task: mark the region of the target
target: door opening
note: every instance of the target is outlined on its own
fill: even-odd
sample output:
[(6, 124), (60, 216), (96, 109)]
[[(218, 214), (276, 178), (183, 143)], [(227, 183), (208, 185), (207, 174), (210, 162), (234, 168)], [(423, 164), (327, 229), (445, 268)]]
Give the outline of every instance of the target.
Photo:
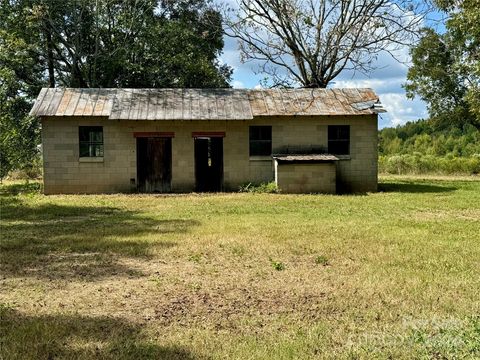
[(201, 192), (215, 192), (222, 191), (223, 187), (223, 137), (194, 137), (195, 166), (196, 191)]
[(171, 191), (172, 161), (172, 145), (171, 138), (157, 137), (137, 137), (137, 169), (138, 191), (143, 192), (159, 192), (163, 193)]

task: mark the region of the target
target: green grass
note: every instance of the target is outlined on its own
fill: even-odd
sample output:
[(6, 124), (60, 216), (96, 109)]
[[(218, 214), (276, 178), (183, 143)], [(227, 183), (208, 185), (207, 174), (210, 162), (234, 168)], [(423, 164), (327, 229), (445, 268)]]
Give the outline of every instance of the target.
[(144, 196), (138, 195), (68, 196), (42, 196), (38, 184), (5, 183), (1, 187), (0, 298), (0, 359), (165, 359), (208, 359), (411, 358), (479, 358), (480, 351), (480, 181), (466, 178), (423, 179), (419, 178), (389, 177), (382, 179), (380, 192), (374, 194), (333, 196), (248, 193), (205, 195)]

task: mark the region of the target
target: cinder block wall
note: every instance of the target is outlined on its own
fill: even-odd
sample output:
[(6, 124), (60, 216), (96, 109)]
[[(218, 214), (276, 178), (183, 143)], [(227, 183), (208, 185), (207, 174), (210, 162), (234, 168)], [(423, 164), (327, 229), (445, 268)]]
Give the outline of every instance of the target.
[(291, 164), (285, 163), (276, 165), (276, 182), (278, 187), (282, 192), (289, 193), (323, 193), (336, 194), (336, 168), (335, 163), (331, 162), (332, 163), (318, 163), (314, 164), (310, 163), (298, 164)]
[[(172, 140), (172, 192), (184, 192), (193, 191), (195, 184), (193, 131), (223, 131), (227, 134), (224, 140), (224, 190), (237, 190), (240, 185), (249, 182), (258, 183), (274, 180), (273, 160), (269, 157), (249, 158), (249, 125), (272, 125), (272, 146), (274, 150), (287, 145), (317, 145), (327, 147), (328, 140), (327, 125), (351, 125), (351, 154), (350, 159), (339, 161), (337, 167), (337, 179), (339, 187), (347, 191), (375, 191), (377, 187), (377, 116), (366, 116), (335, 117), (281, 117), (257, 118), (250, 121), (119, 121), (102, 118), (86, 118), (78, 117), (42, 119), (42, 136), (44, 163), (44, 190), (46, 194), (63, 193), (105, 193), (134, 191), (136, 186), (130, 182), (132, 178), (136, 184), (136, 140), (133, 136), (133, 132), (175, 132), (175, 136)], [(104, 138), (104, 157), (102, 162), (82, 162), (79, 158), (79, 147), (78, 126), (103, 126)]]

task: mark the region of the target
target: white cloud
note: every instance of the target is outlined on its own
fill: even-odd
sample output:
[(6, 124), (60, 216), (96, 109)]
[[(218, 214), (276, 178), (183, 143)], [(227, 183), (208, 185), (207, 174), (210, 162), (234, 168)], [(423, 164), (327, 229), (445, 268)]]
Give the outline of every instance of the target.
[(388, 114), (384, 115), (390, 119), (390, 126), (395, 126), (403, 124), (408, 121), (413, 121), (427, 116), (427, 114), (424, 103), (418, 99), (410, 100), (406, 98), (405, 94), (401, 93), (386, 93), (380, 94), (380, 98)]
[[(377, 68), (368, 75), (357, 72), (349, 71), (345, 71), (330, 84), (331, 87), (365, 87), (372, 88), (380, 97), (380, 99), (387, 111), (387, 113), (381, 115), (380, 122), (380, 127), (394, 126), (419, 119), (427, 117), (427, 115), (425, 103), (418, 99), (410, 100), (406, 98), (405, 91), (402, 86), (405, 83), (410, 59), (408, 47), (405, 47), (396, 51), (395, 57), (403, 62), (396, 61), (392, 56), (385, 52), (378, 55), (375, 65)], [(260, 81), (264, 79), (264, 75), (255, 73), (258, 68), (258, 63), (252, 62), (242, 63), (240, 59), (240, 54), (236, 40), (231, 38), (226, 37), (224, 53), (221, 57), (221, 61), (227, 64), (234, 69), (232, 86), (235, 88), (261, 88)]]
[(234, 80), (232, 83), (233, 88), (236, 88), (241, 89), (245, 88), (245, 86), (243, 82), (239, 80)]

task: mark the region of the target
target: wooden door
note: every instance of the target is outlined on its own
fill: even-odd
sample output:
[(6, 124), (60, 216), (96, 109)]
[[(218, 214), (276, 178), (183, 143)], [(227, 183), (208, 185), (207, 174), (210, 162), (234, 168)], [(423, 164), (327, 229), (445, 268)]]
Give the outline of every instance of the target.
[(137, 138), (137, 168), (138, 190), (141, 192), (160, 192), (162, 193), (171, 191), (172, 157), (172, 153), (171, 138), (151, 137)]
[(223, 138), (219, 137), (200, 138), (195, 138), (195, 165), (196, 187), (196, 191), (201, 192), (213, 192), (222, 191), (223, 187)]

